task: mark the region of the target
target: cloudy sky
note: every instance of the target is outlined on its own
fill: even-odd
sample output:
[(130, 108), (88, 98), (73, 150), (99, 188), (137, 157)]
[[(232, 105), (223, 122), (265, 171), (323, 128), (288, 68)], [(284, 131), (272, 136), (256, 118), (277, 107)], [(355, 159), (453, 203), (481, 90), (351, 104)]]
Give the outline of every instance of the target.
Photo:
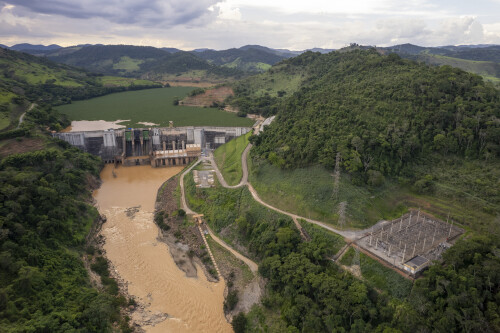
[(443, 0), (439, 1), (421, 0), (255, 0), (23, 0), (0, 0), (0, 43), (8, 45), (24, 42), (48, 45), (54, 43), (64, 46), (87, 43), (149, 45), (159, 47), (174, 47), (187, 50), (198, 48), (226, 49), (251, 44), (258, 44), (270, 47), (298, 50), (315, 47), (340, 48), (352, 42), (381, 46), (410, 43), (427, 46), (492, 43), (500, 44), (500, 0)]

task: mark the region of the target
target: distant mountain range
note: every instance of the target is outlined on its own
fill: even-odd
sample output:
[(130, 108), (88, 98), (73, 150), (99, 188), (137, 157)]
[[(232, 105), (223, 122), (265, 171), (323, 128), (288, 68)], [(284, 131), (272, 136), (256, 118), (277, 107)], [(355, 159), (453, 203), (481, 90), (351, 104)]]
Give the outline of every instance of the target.
[[(282, 60), (297, 56), (308, 51), (323, 53), (330, 53), (333, 49), (316, 48), (300, 51), (268, 48), (260, 45), (246, 45), (241, 47), (224, 50), (216, 50), (205, 48), (196, 49), (188, 52), (175, 48), (161, 48), (125, 45), (94, 45), (86, 44), (68, 47), (63, 47), (54, 44), (46, 46), (23, 43), (9, 47), (0, 44), (1, 47), (24, 52), (38, 56), (42, 56), (57, 62), (83, 68), (91, 71), (108, 75), (116, 75), (164, 80), (170, 80), (173, 76), (188, 77), (195, 81), (210, 78), (215, 81), (231, 77), (237, 78), (247, 75), (265, 71)], [(403, 57), (434, 65), (448, 65), (466, 70), (481, 75), (487, 79), (496, 82), (500, 82), (500, 45), (485, 45), (487, 44), (430, 47), (426, 47), (410, 44), (403, 44), (386, 47), (375, 47), (380, 53), (395, 53)], [(352, 43), (347, 49), (355, 47), (363, 49), (372, 48), (371, 46), (360, 46)]]
[(432, 65), (448, 65), (454, 67), (460, 68), (466, 71), (476, 73), (493, 82), (500, 83), (500, 45), (466, 45), (454, 46), (432, 47), (423, 47), (411, 44), (403, 44), (388, 47), (376, 48), (383, 53), (389, 52), (398, 54), (402, 57), (426, 63)]
[[(258, 45), (246, 45), (239, 48), (234, 48), (226, 50), (216, 50), (205, 48), (195, 49), (187, 52), (176, 48), (165, 47), (161, 48), (121, 45), (94, 45), (88, 44), (66, 47), (62, 47), (58, 45), (51, 45), (47, 46), (22, 43), (10, 47), (0, 44), (1, 47), (24, 52), (38, 56), (44, 56), (54, 61), (72, 65), (105, 74), (131, 75), (144, 74), (140, 67), (159, 67), (150, 64), (142, 65), (146, 62), (150, 63), (158, 61), (163, 62), (166, 53), (171, 55), (179, 53), (185, 56), (191, 54), (214, 66), (219, 66), (248, 73), (263, 72), (281, 60), (296, 56), (309, 50), (299, 51), (292, 51), (285, 49), (274, 49)], [(332, 49), (314, 48), (313, 52), (329, 53)], [(207, 66), (198, 64), (191, 70), (196, 70)], [(178, 68), (170, 68), (170, 72), (178, 72)], [(123, 53), (116, 54), (118, 50)], [(164, 68), (166, 66), (158, 65)], [(188, 62), (192, 62), (192, 58)]]

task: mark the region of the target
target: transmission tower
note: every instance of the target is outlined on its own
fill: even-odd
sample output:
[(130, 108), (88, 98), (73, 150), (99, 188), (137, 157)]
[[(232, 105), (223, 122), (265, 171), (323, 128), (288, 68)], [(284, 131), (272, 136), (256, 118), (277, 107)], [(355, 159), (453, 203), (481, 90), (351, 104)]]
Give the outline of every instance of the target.
[(346, 221), (346, 215), (347, 201), (344, 201), (339, 204), (338, 215), (339, 216), (338, 223), (340, 228), (343, 229), (344, 226)]
[(336, 159), (334, 175), (334, 183), (333, 192), (332, 196), (334, 200), (338, 200), (339, 195), (340, 171), (340, 166), (341, 156), (340, 152), (337, 152)]

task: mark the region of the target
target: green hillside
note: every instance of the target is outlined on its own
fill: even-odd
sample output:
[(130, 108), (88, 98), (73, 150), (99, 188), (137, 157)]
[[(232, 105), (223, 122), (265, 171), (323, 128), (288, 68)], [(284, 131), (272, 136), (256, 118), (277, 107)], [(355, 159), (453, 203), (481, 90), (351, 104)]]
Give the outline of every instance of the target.
[[(0, 50), (2, 109), (2, 121), (7, 117), (7, 126), (0, 134), (0, 332), (131, 332), (127, 318), (122, 314), (125, 308), (135, 303), (119, 293), (117, 281), (111, 277), (109, 264), (96, 247), (95, 232), (102, 222), (98, 212), (92, 203), (91, 191), (96, 188), (102, 163), (99, 159), (50, 136), (49, 129), (60, 129), (68, 124), (67, 120), (50, 107), (55, 104), (131, 88), (133, 81), (118, 83), (112, 88), (103, 86), (102, 78), (65, 65), (56, 64), (48, 60), (13, 51)], [(18, 129), (18, 118), (22, 113), (23, 120)], [(91, 269), (95, 273), (92, 280), (89, 276)]]
[[(500, 93), (489, 83), (485, 83), (481, 77), (448, 66), (436, 67), (402, 59), (395, 55), (383, 56), (373, 50), (336, 53), (318, 56), (303, 68), (309, 76), (300, 89), (290, 96), (275, 102), (277, 117), (262, 135), (251, 138), (255, 145), (252, 154), (254, 158), (251, 177), (254, 185), (268, 201), (283, 209), (337, 223), (338, 204), (347, 200), (348, 223), (354, 227), (366, 227), (381, 219), (393, 218), (409, 207), (424, 207), (437, 216), (445, 217), (449, 211), (463, 223), (476, 230), (485, 230), (491, 227), (500, 211), (500, 193), (498, 189), (500, 145)], [(332, 174), (337, 154), (340, 158), (341, 174), (338, 195), (334, 197), (334, 182)], [(297, 63), (302, 56), (291, 60)]]
[(35, 103), (39, 105), (50, 104), (62, 104), (77, 100), (108, 94), (113, 92), (146, 88), (159, 87), (160, 84), (147, 80), (125, 79), (114, 77), (102, 77), (70, 66), (54, 63), (49, 60), (24, 53), (2, 49), (0, 49), (0, 105), (0, 130), (12, 129), (17, 126), (20, 115), (27, 110), (31, 103)]
[(494, 45), (485, 47), (463, 46), (435, 47), (425, 47), (409, 44), (404, 44), (381, 48), (377, 48), (382, 52), (387, 52), (396, 53), (402, 57), (423, 62), (434, 65), (448, 65), (462, 69), (466, 71), (481, 75), (484, 78), (494, 83), (500, 83), (500, 46)]
[(189, 52), (180, 52), (170, 53), (164, 50), (152, 47), (125, 45), (90, 45), (92, 46), (65, 48), (45, 53), (46, 57), (54, 61), (82, 68), (94, 72), (109, 75), (116, 75), (130, 77), (145, 77), (150, 79), (159, 80), (171, 79), (170, 75), (183, 76), (193, 71), (199, 71), (198, 76), (199, 80), (217, 80), (242, 77), (242, 72), (234, 68), (225, 68), (210, 64), (206, 61)]
[(98, 73), (102, 73), (114, 75), (123, 75), (132, 74), (138, 72), (141, 64), (150, 61), (164, 57), (167, 53), (159, 49), (152, 47), (131, 46), (123, 45), (95, 45), (79, 48), (72, 48), (71, 52), (64, 52), (57, 50), (53, 53), (46, 54), (48, 58), (54, 61), (86, 69)]
[[(283, 210), (335, 224), (340, 228), (365, 228), (382, 219), (392, 219), (411, 208), (420, 208), (445, 221), (449, 213), (453, 220), (467, 231), (467, 235), (444, 254), (442, 263), (436, 263), (412, 284), (363, 254), (359, 257), (362, 287), (349, 282), (347, 297), (369, 294), (370, 302), (359, 301), (367, 308), (349, 313), (357, 319), (347, 320), (340, 310), (353, 305), (335, 299), (343, 290), (327, 290), (332, 286), (337, 287), (353, 275), (335, 268), (316, 280), (314, 264), (300, 257), (300, 252), (316, 241), (306, 242), (294, 247), (293, 260), (275, 252), (262, 260), (258, 271), (270, 281), (262, 310), (254, 309), (246, 316), (248, 326), (256, 331), (267, 329), (270, 321), (284, 320), (289, 331), (317, 332), (342, 331), (368, 332), (460, 332), (464, 330), (494, 332), (500, 329), (498, 293), (499, 289), (500, 199), (500, 92), (480, 77), (449, 66), (437, 67), (402, 59), (395, 55), (384, 56), (373, 50), (344, 51), (311, 57), (306, 61), (300, 57), (279, 64), (294, 62), (308, 75), (292, 96), (275, 97), (276, 119), (261, 135), (251, 137), (250, 181), (263, 201)], [(346, 225), (338, 225), (339, 205), (344, 201)], [(252, 228), (240, 232), (244, 240), (254, 236)], [(337, 185), (334, 168), (338, 155), (340, 176)], [(351, 250), (341, 263), (352, 264)], [(234, 228), (247, 227), (246, 220), (240, 219)]]
[(418, 55), (416, 60), (422, 61), (428, 64), (437, 65), (447, 65), (458, 68), (462, 69), (462, 70), (480, 75), (484, 78), (495, 83), (500, 83), (500, 62), (482, 61), (463, 59), (446, 56), (438, 55), (434, 55), (429, 54), (425, 55)]
[(194, 53), (196, 56), (206, 60), (212, 64), (242, 70), (246, 72), (263, 72), (269, 69), (273, 65), (288, 57), (274, 53), (269, 49), (248, 46), (248, 47), (238, 49), (234, 48), (220, 51), (210, 50)]
[(286, 98), (292, 95), (308, 82), (311, 68), (307, 65), (314, 62), (320, 53), (306, 52), (300, 56), (285, 60), (275, 65), (266, 72), (243, 79), (232, 84), (235, 95), (226, 102), (235, 107), (242, 113), (257, 113), (265, 116), (277, 113), (277, 106), (281, 100)]
[(500, 116), (500, 93), (490, 85), (485, 84), (480, 77), (448, 66), (432, 67), (402, 59), (395, 55), (382, 56), (373, 50), (342, 53), (332, 53), (319, 56), (309, 65), (311, 73), (307, 85), (279, 106), (276, 122), (256, 141), (259, 152), (284, 168), (317, 163), (332, 167), (337, 152), (342, 153), (343, 165), (349, 171), (367, 173), (370, 169), (388, 175), (399, 174), (408, 163), (423, 155), (435, 151), (454, 153), (473, 158), (497, 157), (500, 153), (498, 124), (493, 120)]

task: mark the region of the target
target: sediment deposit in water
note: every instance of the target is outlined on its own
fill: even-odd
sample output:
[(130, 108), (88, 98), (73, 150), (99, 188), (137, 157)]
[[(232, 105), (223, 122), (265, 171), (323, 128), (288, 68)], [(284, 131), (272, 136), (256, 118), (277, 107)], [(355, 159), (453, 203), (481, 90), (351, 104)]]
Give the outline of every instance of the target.
[(148, 332), (232, 332), (231, 327), (225, 319), (223, 311), (225, 282), (214, 283), (207, 281), (202, 269), (198, 269), (198, 278), (189, 278), (177, 267), (170, 254), (167, 245), (157, 240), (159, 230), (153, 221), (154, 207), (157, 191), (163, 182), (180, 171), (181, 167), (163, 168), (152, 168), (148, 166), (121, 167), (113, 171), (113, 165), (106, 165), (101, 175), (103, 182), (101, 187), (94, 195), (101, 213), (107, 216), (107, 221), (103, 226), (101, 233), (105, 238), (104, 249), (118, 276), (128, 284), (128, 293), (144, 306), (144, 310), (133, 312), (132, 319), (138, 323), (142, 323), (142, 328)]
[(89, 121), (84, 120), (80, 121), (72, 121), (69, 127), (60, 132), (67, 132), (90, 131), (105, 130), (112, 129), (116, 129), (125, 128), (125, 125), (121, 125), (120, 123), (128, 121), (128, 120), (107, 121), (101, 120)]

